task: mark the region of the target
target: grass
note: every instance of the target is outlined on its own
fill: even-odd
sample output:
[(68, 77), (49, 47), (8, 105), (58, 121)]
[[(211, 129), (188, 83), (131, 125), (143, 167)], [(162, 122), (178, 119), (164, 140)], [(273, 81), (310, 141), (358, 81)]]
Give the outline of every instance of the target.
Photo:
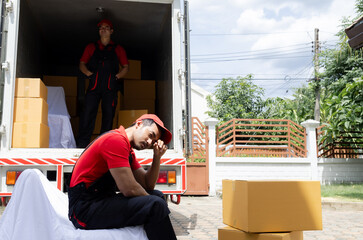
[(338, 200), (353, 201), (362, 201), (363, 203), (363, 184), (354, 184), (350, 185), (346, 184), (342, 184), (338, 185), (322, 185), (321, 188), (321, 196), (324, 197), (333, 198)]

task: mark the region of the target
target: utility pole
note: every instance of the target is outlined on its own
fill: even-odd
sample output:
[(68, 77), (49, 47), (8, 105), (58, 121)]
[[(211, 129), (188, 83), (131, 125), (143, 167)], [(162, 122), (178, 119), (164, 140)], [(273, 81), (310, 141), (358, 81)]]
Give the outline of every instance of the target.
[(319, 65), (318, 60), (319, 62), (319, 56), (318, 58), (319, 50), (319, 35), (318, 37), (319, 29), (317, 28), (315, 28), (315, 32), (314, 51), (314, 73), (315, 77), (314, 77), (316, 85), (315, 90), (315, 94), (316, 98), (315, 101), (314, 116), (315, 120), (320, 122), (320, 83), (318, 75)]

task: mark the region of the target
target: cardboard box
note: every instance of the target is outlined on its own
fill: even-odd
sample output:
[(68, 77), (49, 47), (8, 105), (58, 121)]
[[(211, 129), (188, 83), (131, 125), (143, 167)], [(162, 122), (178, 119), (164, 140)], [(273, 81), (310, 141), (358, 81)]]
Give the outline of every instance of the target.
[(77, 116), (77, 97), (75, 96), (66, 96), (65, 99), (68, 112), (71, 117)]
[(77, 77), (73, 76), (43, 76), (43, 81), (46, 86), (62, 86), (65, 92), (65, 95), (66, 97), (71, 96), (76, 97), (77, 95)]
[(320, 185), (320, 181), (293, 181), (289, 180), (283, 181), (256, 181), (234, 180), (223, 180), (222, 184), (223, 198), (222, 202), (223, 210), (223, 223), (235, 228), (248, 232), (281, 232), (311, 230), (322, 230), (322, 217)]
[(155, 100), (151, 99), (130, 98), (129, 98), (124, 98), (123, 101), (123, 110), (140, 110), (147, 109), (148, 111), (148, 113), (155, 113)]
[(249, 233), (227, 226), (226, 227), (220, 228), (218, 230), (218, 240), (303, 240), (303, 232), (301, 231), (288, 232), (274, 233)]
[(48, 125), (48, 105), (46, 101), (42, 98), (15, 98), (14, 101), (14, 122), (33, 122), (42, 123), (46, 125)]
[(47, 89), (45, 85), (41, 80), (40, 78), (16, 78), (15, 91), (15, 97), (39, 98), (43, 98), (45, 100), (47, 100)]
[(141, 79), (141, 61), (137, 60), (128, 60), (129, 62), (129, 68), (127, 74), (123, 77), (126, 79)]
[(146, 114), (149, 112), (145, 109), (143, 110), (120, 110), (118, 114), (118, 123), (119, 127), (121, 125), (125, 128), (127, 128), (134, 123), (137, 118), (144, 114)]
[(13, 128), (13, 132), (12, 147), (15, 148), (49, 148), (49, 127), (44, 124), (35, 122), (14, 122)]
[(135, 80), (125, 79), (124, 82), (124, 98), (129, 98), (152, 99), (155, 100), (156, 93), (155, 86), (155, 81), (153, 80)]

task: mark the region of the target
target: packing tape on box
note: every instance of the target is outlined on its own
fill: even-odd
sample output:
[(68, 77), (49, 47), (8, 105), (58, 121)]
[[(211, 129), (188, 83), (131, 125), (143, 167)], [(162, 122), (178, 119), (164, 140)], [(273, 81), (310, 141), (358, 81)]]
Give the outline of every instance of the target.
[(28, 133), (28, 129), (27, 124), (22, 124), (21, 131), (22, 135), (21, 136), (21, 146), (24, 146), (22, 147), (26, 146), (27, 141), (27, 137), (26, 134)]
[(28, 113), (29, 114), (25, 114), (23, 115), (24, 117), (23, 121), (26, 122), (28, 122), (30, 113), (29, 110), (30, 106), (29, 106), (30, 104), (28, 100), (26, 99), (25, 98), (24, 105), (24, 111)]
[(31, 90), (30, 84), (31, 86), (31, 81), (29, 79), (25, 79), (24, 82), (24, 96), (28, 96), (30, 93), (30, 88)]

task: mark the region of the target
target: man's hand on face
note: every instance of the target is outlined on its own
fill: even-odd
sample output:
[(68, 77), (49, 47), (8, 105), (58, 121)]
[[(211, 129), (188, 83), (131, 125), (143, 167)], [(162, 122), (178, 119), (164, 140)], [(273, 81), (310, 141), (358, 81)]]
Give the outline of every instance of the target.
[(167, 147), (162, 140), (159, 139), (159, 140), (154, 143), (153, 146), (154, 157), (160, 159), (165, 152), (166, 152), (167, 148)]

